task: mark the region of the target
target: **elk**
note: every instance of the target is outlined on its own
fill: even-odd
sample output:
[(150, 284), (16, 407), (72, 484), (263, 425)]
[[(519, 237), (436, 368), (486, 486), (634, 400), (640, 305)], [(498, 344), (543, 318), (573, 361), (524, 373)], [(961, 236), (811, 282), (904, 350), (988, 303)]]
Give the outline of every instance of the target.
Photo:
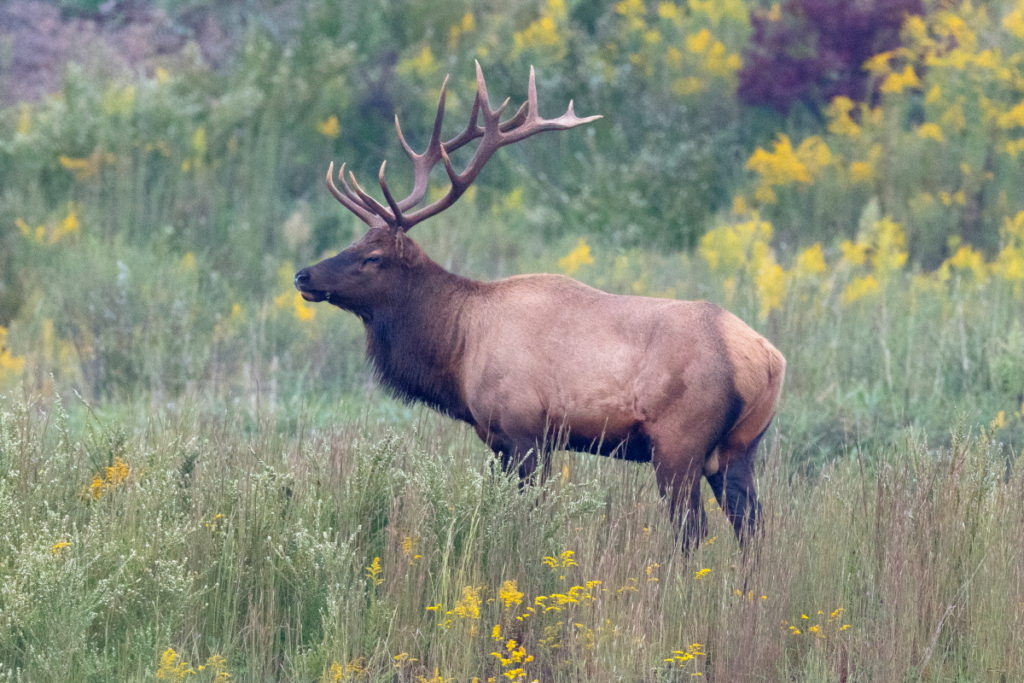
[[(342, 165), (335, 177), (333, 161), (327, 170), (326, 185), (335, 199), (370, 227), (362, 237), (336, 255), (297, 272), (293, 283), (306, 301), (328, 303), (359, 316), (365, 327), (368, 355), (379, 381), (398, 398), (422, 402), (472, 427), (505, 467), (526, 482), (547, 469), (554, 446), (653, 464), (658, 485), (685, 548), (694, 546), (707, 533), (699, 480), (705, 476), (742, 544), (754, 529), (759, 512), (753, 471), (755, 450), (774, 415), (785, 372), (785, 357), (768, 341), (734, 315), (712, 303), (617, 295), (597, 290), (568, 277), (552, 274), (519, 275), (491, 282), (474, 281), (444, 270), (407, 235), (409, 229), (449, 207), (465, 192), (497, 149), (544, 131), (568, 130), (601, 118), (576, 116), (571, 100), (564, 115), (550, 120), (540, 117), (534, 69), (530, 70), (527, 101), (503, 121), (509, 100), (492, 109), (480, 63), (475, 64), (477, 89), (467, 127), (450, 140), (441, 139), (448, 77), (442, 85), (430, 139), (422, 154), (411, 149), (395, 116), (396, 134), (415, 171), (412, 191), (396, 200), (385, 178), (386, 160), (377, 175), (384, 203), (372, 197)], [(427, 193), (429, 173), (441, 163), (451, 186), (438, 200), (416, 209)], [(479, 138), (479, 142), (463, 170), (455, 170), (450, 154)]]

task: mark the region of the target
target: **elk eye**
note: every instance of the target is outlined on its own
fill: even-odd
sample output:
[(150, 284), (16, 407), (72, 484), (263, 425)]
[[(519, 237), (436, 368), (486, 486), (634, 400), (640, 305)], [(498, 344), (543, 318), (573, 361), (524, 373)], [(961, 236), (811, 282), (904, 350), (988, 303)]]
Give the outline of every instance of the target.
[(364, 266), (370, 264), (380, 263), (382, 257), (378, 256), (369, 256), (364, 259), (363, 264)]

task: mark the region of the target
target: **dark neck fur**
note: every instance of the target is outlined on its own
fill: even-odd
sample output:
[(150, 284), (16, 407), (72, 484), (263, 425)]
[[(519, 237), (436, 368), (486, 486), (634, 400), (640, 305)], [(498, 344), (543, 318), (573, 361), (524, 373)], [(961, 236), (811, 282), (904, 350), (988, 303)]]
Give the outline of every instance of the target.
[(472, 422), (471, 416), (463, 401), (459, 387), (464, 340), (459, 323), (463, 303), (478, 283), (447, 272), (434, 262), (428, 260), (409, 269), (406, 287), (369, 315), (363, 316), (367, 337), (367, 353), (382, 384), (397, 397), (409, 401), (420, 401), (454, 418)]

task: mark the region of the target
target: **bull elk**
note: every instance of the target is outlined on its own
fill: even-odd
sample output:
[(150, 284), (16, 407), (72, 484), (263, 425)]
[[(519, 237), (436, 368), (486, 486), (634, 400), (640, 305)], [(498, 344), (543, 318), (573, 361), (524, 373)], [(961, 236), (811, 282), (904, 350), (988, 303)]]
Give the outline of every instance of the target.
[[(441, 139), (447, 78), (442, 86), (430, 140), (422, 154), (412, 150), (395, 116), (397, 135), (415, 170), (410, 195), (396, 200), (385, 179), (386, 161), (380, 165), (378, 179), (385, 203), (375, 200), (342, 165), (335, 177), (333, 162), (325, 179), (333, 197), (370, 227), (364, 236), (334, 256), (296, 273), (293, 283), (306, 301), (325, 301), (357, 315), (365, 325), (368, 354), (380, 382), (401, 399), (422, 402), (469, 425), (499, 457), (504, 468), (527, 480), (548, 466), (553, 446), (654, 464), (657, 483), (686, 546), (696, 544), (706, 532), (699, 480), (704, 475), (742, 542), (753, 529), (759, 512), (753, 470), (755, 449), (772, 418), (784, 379), (785, 359), (773, 345), (732, 314), (711, 303), (608, 294), (561, 275), (534, 274), (481, 283), (444, 270), (407, 236), (408, 229), (451, 206), (469, 187), (496, 150), (541, 132), (572, 129), (601, 117), (577, 117), (571, 102), (562, 116), (546, 120), (539, 115), (534, 71), (531, 67), (527, 101), (503, 121), (509, 100), (492, 109), (482, 70), (476, 65), (477, 90), (467, 127), (450, 140)], [(429, 173), (440, 162), (451, 182), (446, 195), (414, 211), (427, 193)], [(479, 142), (462, 172), (455, 169), (450, 154), (479, 138)]]

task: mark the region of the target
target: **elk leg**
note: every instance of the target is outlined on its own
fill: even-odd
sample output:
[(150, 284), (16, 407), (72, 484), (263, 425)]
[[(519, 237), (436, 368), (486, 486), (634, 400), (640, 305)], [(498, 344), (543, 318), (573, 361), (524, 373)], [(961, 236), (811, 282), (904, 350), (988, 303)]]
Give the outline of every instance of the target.
[(693, 477), (664, 477), (659, 474), (657, 477), (660, 491), (663, 497), (668, 498), (670, 518), (674, 524), (678, 540), (680, 536), (684, 552), (696, 547), (707, 536), (707, 518), (701, 502), (701, 498), (699, 474)]
[(742, 447), (734, 447), (722, 446), (720, 454), (721, 461), (728, 464), (717, 473), (707, 476), (708, 481), (720, 506), (733, 526), (738, 540), (742, 546), (756, 531), (761, 508), (757, 495), (754, 477), (754, 457), (760, 437), (752, 443)]
[(538, 483), (537, 470), (538, 460), (542, 461), (541, 479), (546, 478), (549, 473), (550, 465), (550, 454), (547, 449), (537, 445), (533, 439), (527, 438), (516, 439), (505, 435), (496, 434), (492, 432), (486, 436), (485, 441), (499, 459), (503, 470), (508, 474), (517, 473), (520, 480), (520, 487)]
[(720, 436), (719, 428), (714, 415), (697, 414), (677, 423), (662, 422), (658, 424), (646, 425), (641, 429), (649, 438), (652, 448), (652, 459), (661, 496), (668, 498), (670, 516), (682, 541), (684, 551), (697, 546), (707, 533), (707, 520), (701, 501), (700, 485), (706, 459)]
[(707, 520), (701, 501), (700, 480), (703, 462), (703, 451), (699, 449), (677, 447), (671, 451), (659, 447), (659, 440), (654, 440), (653, 458), (658, 486), (662, 497), (667, 499), (670, 517), (681, 540), (685, 551), (697, 546), (707, 533)]

